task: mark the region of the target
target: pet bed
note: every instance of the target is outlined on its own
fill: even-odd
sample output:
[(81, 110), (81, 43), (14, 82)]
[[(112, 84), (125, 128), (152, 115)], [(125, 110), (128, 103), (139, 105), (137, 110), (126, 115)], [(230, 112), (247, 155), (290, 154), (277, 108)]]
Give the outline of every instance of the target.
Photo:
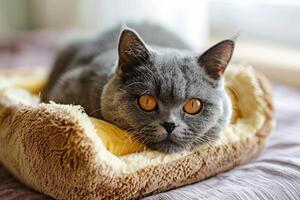
[(9, 171), (25, 184), (38, 191), (58, 199), (126, 199), (137, 198), (202, 180), (240, 164), (248, 161), (258, 154), (263, 148), (267, 137), (273, 125), (273, 108), (270, 88), (266, 79), (257, 73), (249, 66), (230, 66), (226, 74), (226, 88), (232, 100), (233, 108), (233, 113), (230, 126), (222, 131), (220, 139), (214, 144), (203, 145), (192, 151), (172, 154), (166, 154), (145, 149), (138, 143), (131, 143), (130, 137), (121, 140), (129, 143), (120, 149), (119, 139), (124, 136), (121, 130), (114, 131), (122, 134), (113, 140), (106, 131), (112, 131), (119, 128), (111, 126), (113, 130), (109, 129), (102, 121), (89, 118), (80, 106), (70, 105), (48, 104), (40, 103), (39, 97), (31, 93), (38, 93), (46, 77), (44, 73), (33, 69), (26, 74), (16, 71), (11, 74), (6, 74), (0, 80), (0, 159)]

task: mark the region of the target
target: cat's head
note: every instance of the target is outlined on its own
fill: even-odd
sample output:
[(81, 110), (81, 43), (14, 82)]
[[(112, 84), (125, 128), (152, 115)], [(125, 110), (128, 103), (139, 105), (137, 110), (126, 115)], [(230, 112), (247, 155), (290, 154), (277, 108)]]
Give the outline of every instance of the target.
[(209, 49), (201, 55), (196, 54), (173, 49), (159, 49), (151, 48), (145, 44), (135, 31), (130, 29), (126, 29), (121, 32), (118, 46), (119, 56), (118, 66), (115, 73), (105, 87), (101, 99), (102, 116), (106, 120), (128, 130), (136, 138), (143, 142), (149, 148), (165, 152), (177, 152), (183, 150), (188, 150), (200, 144), (210, 142), (216, 139), (220, 130), (229, 121), (230, 109), (230, 102), (225, 92), (224, 87), (223, 74), (231, 58), (234, 47), (234, 42), (230, 40), (226, 40), (219, 43)]

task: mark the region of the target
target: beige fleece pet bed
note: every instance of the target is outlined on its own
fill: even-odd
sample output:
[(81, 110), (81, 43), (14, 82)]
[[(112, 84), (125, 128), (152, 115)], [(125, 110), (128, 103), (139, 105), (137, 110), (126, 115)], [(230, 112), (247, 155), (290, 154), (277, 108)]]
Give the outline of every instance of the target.
[[(40, 103), (39, 97), (30, 93), (37, 93), (39, 89), (37, 82), (41, 85), (46, 76), (42, 69), (36, 70), (32, 69), (28, 72), (15, 71), (14, 73), (2, 73), (0, 80), (0, 160), (21, 182), (38, 191), (58, 199), (126, 199), (137, 198), (199, 181), (232, 168), (253, 158), (263, 149), (266, 139), (273, 125), (273, 109), (270, 86), (265, 78), (258, 74), (249, 66), (230, 66), (226, 73), (226, 87), (233, 104), (233, 113), (230, 126), (223, 130), (220, 138), (214, 145), (203, 145), (191, 152), (184, 152), (173, 154), (167, 154), (140, 148), (140, 144), (131, 143), (134, 148), (127, 152), (122, 149), (116, 150), (107, 143), (107, 135), (105, 129), (97, 127), (97, 122), (90, 119), (79, 106)], [(112, 146), (119, 146), (119, 143), (114, 143)]]

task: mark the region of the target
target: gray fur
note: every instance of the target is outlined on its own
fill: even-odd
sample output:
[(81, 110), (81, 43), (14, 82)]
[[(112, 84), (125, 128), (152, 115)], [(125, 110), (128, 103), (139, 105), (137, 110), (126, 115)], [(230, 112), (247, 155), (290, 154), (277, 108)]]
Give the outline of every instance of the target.
[[(43, 97), (45, 101), (52, 100), (56, 102), (78, 104), (82, 105), (89, 115), (102, 118), (127, 130), (151, 149), (167, 152), (177, 152), (183, 150), (189, 150), (200, 144), (213, 142), (218, 136), (221, 129), (228, 123), (231, 112), (230, 101), (224, 89), (224, 82), (219, 68), (224, 66), (224, 71), (230, 59), (233, 48), (226, 54), (226, 50), (219, 49), (203, 54), (203, 60), (200, 55), (190, 51), (189, 47), (178, 38), (162, 28), (147, 24), (142, 25), (130, 25), (138, 32), (145, 42), (145, 44), (134, 31), (127, 29), (136, 36), (141, 43), (130, 45), (133, 51), (123, 50), (120, 38), (119, 53), (116, 47), (118, 46), (119, 28), (114, 29), (93, 41), (80, 42), (67, 48), (58, 56)], [(138, 97), (144, 93), (153, 95), (158, 100), (158, 108), (151, 112), (146, 112), (139, 108), (137, 101)], [(193, 97), (201, 99), (204, 105), (200, 113), (192, 116), (183, 111), (183, 106), (186, 101)], [(174, 122), (177, 126), (169, 136), (161, 122)], [(227, 56), (225, 60), (220, 55), (224, 52)], [(117, 57), (124, 57), (124, 62)], [(216, 51), (218, 55), (211, 53)], [(215, 70), (219, 70), (217, 75)], [(131, 61), (126, 59), (130, 57)], [(126, 64), (125, 68), (121, 67)]]

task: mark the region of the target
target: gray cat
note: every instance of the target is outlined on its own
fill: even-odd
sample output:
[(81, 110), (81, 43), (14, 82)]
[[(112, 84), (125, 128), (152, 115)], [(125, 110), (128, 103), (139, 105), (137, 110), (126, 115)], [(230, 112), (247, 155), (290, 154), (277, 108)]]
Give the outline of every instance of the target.
[(48, 83), (43, 93), (43, 101), (53, 100), (58, 103), (73, 104), (80, 104), (89, 115), (103, 119), (125, 129), (151, 149), (170, 153), (185, 150), (189, 150), (201, 144), (210, 143), (216, 140), (221, 129), (228, 124), (231, 113), (231, 106), (230, 101), (224, 89), (223, 74), (232, 56), (235, 43), (231, 40), (225, 40), (217, 44), (201, 54), (193, 53), (186, 44), (173, 34), (156, 25), (145, 24), (141, 25), (130, 25), (134, 29), (118, 27), (107, 32), (100, 37), (89, 41), (83, 41), (72, 44), (61, 52), (57, 58)]

